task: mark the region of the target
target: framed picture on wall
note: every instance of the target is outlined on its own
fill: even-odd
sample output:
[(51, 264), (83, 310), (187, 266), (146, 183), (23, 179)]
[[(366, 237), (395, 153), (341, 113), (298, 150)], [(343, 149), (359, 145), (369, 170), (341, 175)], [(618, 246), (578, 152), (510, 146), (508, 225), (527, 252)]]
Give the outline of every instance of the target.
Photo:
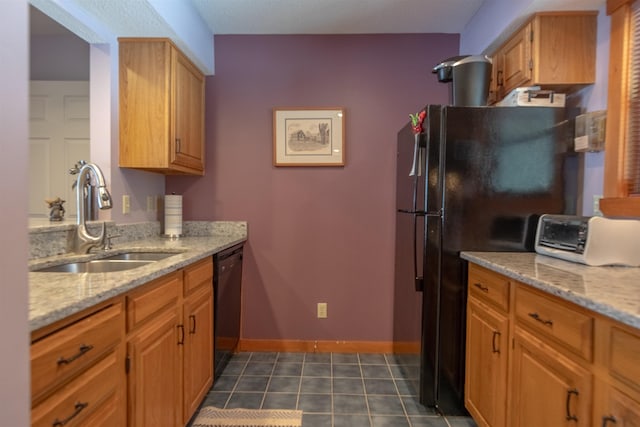
[(345, 166), (345, 143), (344, 108), (303, 107), (301, 108), (273, 108), (273, 165), (278, 166)]

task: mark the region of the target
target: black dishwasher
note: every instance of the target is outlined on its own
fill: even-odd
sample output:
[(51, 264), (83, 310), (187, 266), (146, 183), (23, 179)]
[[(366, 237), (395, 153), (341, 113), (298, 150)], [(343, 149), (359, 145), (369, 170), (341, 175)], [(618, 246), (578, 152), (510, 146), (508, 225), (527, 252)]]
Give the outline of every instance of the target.
[(239, 244), (222, 251), (214, 255), (214, 360), (215, 379), (219, 377), (232, 355), (236, 350), (240, 335), (241, 307), (241, 292), (242, 270), (243, 244)]

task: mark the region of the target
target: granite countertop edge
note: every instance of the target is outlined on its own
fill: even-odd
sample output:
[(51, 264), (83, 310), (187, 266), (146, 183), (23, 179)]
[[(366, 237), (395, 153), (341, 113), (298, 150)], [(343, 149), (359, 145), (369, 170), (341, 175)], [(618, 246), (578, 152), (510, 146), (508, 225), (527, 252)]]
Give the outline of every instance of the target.
[(175, 239), (155, 237), (138, 240), (122, 244), (109, 251), (83, 256), (71, 256), (49, 257), (43, 260), (33, 260), (29, 262), (29, 269), (40, 268), (66, 261), (73, 261), (90, 258), (101, 258), (109, 255), (132, 251), (177, 252), (175, 255), (144, 266), (125, 271), (105, 273), (73, 273), (29, 272), (28, 276), (29, 288), (29, 325), (31, 333), (67, 317), (130, 291), (153, 280), (207, 257), (246, 241), (248, 236), (245, 231)]
[[(592, 267), (565, 261), (534, 253), (472, 252), (460, 252), (462, 258), (548, 293), (640, 330), (640, 297), (634, 285), (640, 285), (640, 268), (624, 267)], [(541, 266), (546, 268), (541, 272)]]

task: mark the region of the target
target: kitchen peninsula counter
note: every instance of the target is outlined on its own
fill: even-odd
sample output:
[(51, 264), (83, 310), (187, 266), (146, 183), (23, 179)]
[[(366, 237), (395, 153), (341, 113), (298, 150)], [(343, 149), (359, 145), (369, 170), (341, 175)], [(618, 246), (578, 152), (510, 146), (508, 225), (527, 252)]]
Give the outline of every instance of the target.
[(89, 255), (77, 256), (70, 254), (33, 259), (29, 263), (29, 270), (67, 262), (83, 261), (89, 258), (94, 259), (125, 252), (176, 252), (176, 255), (136, 268), (124, 271), (104, 273), (81, 273), (29, 272), (29, 319), (31, 332), (35, 331), (95, 305), (132, 290), (154, 279), (165, 275), (232, 246), (246, 241), (247, 235), (246, 222), (230, 222), (228, 227), (218, 228), (209, 234), (205, 233), (174, 239), (159, 237), (148, 237), (120, 244), (116, 242), (113, 249), (108, 251), (98, 251)]
[(581, 306), (635, 328), (640, 328), (640, 268), (610, 266), (604, 267), (593, 267), (532, 253), (488, 252), (462, 252), (460, 256), (464, 259)]

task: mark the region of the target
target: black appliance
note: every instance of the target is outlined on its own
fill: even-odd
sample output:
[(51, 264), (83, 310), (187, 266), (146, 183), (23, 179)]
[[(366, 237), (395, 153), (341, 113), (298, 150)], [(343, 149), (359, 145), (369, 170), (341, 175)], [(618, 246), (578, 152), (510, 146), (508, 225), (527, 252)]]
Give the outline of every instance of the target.
[(226, 366), (233, 353), (236, 351), (240, 336), (241, 316), (241, 293), (242, 271), (243, 243), (224, 250), (214, 255), (214, 379), (218, 378)]
[(457, 106), (483, 106), (487, 105), (491, 75), (492, 65), (491, 59), (483, 55), (468, 55), (464, 56), (457, 56), (446, 59), (433, 68), (432, 72), (437, 75), (439, 83), (447, 83), (451, 82), (450, 89), (450, 96), (452, 105)]
[(576, 209), (577, 159), (571, 155), (572, 126), (565, 117), (565, 109), (538, 107), (464, 107), (429, 105), (425, 109), (424, 133), (415, 136), (409, 124), (398, 133), (396, 243), (394, 305), (394, 344), (405, 349), (412, 344), (420, 348), (420, 380), (416, 387), (422, 403), (447, 415), (466, 414), (463, 401), (466, 312), (467, 264), (459, 256), (460, 251), (533, 251), (537, 219), (542, 213), (571, 213)]

